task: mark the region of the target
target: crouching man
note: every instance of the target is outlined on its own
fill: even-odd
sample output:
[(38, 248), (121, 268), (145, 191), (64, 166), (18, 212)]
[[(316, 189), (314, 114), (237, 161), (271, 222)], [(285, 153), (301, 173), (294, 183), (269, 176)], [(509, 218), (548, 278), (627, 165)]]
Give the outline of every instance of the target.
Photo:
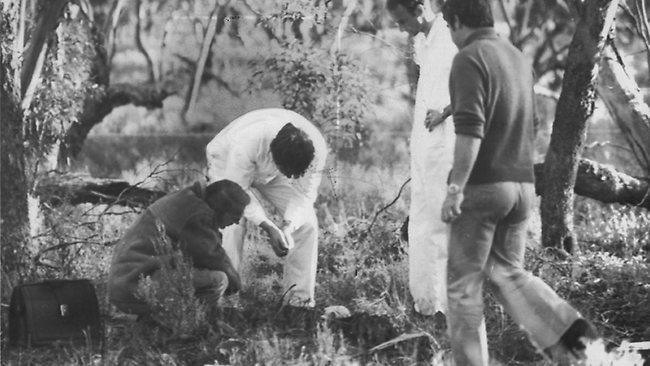
[(150, 312), (146, 304), (135, 296), (139, 280), (148, 276), (154, 281), (159, 280), (161, 262), (168, 259), (156, 252), (154, 244), (159, 234), (156, 222), (161, 223), (167, 236), (174, 243), (178, 243), (181, 253), (193, 263), (193, 284), (198, 297), (215, 301), (223, 295), (238, 292), (241, 279), (221, 245), (221, 235), (218, 230), (239, 221), (246, 205), (251, 201), (248, 196), (238, 184), (228, 180), (221, 180), (206, 186), (199, 182), (174, 193), (169, 194), (155, 202), (145, 210), (126, 232), (115, 248), (109, 275), (108, 288), (110, 301), (121, 311), (140, 315)]

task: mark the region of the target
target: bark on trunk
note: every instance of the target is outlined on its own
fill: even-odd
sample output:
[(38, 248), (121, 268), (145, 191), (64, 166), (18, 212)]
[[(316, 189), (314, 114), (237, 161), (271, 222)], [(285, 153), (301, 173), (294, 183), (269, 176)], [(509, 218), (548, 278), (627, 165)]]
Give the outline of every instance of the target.
[(546, 179), (541, 204), (542, 232), (542, 242), (544, 246), (562, 248), (572, 253), (575, 240), (573, 236), (573, 210), (574, 196), (573, 191), (578, 168), (578, 160), (582, 152), (586, 135), (586, 122), (593, 112), (595, 97), (594, 81), (596, 77), (598, 63), (607, 35), (612, 27), (618, 0), (595, 0), (587, 2), (573, 2), (578, 8), (578, 22), (574, 36), (570, 46), (561, 94), (558, 103), (549, 148), (545, 160), (544, 175)]
[(630, 77), (613, 47), (609, 44), (605, 50), (600, 64), (599, 79), (597, 86), (598, 94), (604, 102), (612, 117), (624, 134), (639, 164), (649, 176), (650, 174), (650, 108), (645, 102), (642, 94), (634, 79)]
[(39, 15), (35, 25), (32, 28), (30, 39), (23, 57), (23, 62), (21, 72), (21, 99), (24, 95), (33, 79), (35, 68), (40, 54), (47, 39), (48, 35), (52, 34), (56, 28), (59, 22), (59, 17), (65, 6), (69, 0), (50, 0), (40, 2), (41, 7), (38, 12)]
[(25, 150), (23, 134), (23, 115), (19, 106), (20, 96), (20, 91), (16, 86), (12, 64), (14, 56), (13, 51), (12, 35), (16, 28), (18, 4), (14, 1), (3, 1), (0, 5), (0, 119), (2, 123), (2, 130), (0, 134), (0, 142), (2, 175), (0, 173), (0, 240), (3, 284), (17, 276), (22, 268), (22, 262), (25, 258), (25, 250), (29, 223), (27, 202), (28, 196), (28, 186), (25, 171)]

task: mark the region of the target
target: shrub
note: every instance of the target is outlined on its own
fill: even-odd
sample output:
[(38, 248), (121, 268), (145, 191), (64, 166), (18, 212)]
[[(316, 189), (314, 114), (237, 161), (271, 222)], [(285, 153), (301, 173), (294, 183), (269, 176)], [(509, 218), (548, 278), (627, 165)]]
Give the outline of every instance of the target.
[(361, 63), (342, 53), (330, 54), (329, 50), (318, 48), (298, 42), (285, 42), (280, 45), (280, 49), (265, 59), (251, 62), (255, 71), (253, 80), (260, 86), (269, 80), (275, 91), (280, 93), (283, 107), (295, 111), (315, 123), (325, 135), (333, 149), (343, 157), (354, 155), (367, 139), (367, 130), (363, 123), (368, 114), (375, 90), (368, 70)]
[(146, 303), (151, 310), (151, 317), (158, 323), (172, 332), (172, 336), (176, 336), (180, 338), (187, 338), (207, 330), (207, 306), (199, 301), (194, 294), (193, 277), (193, 266), (183, 255), (181, 251), (175, 248), (164, 232), (164, 227), (159, 223), (157, 238), (153, 241), (157, 256), (170, 259), (160, 261), (159, 277), (154, 281), (150, 276), (144, 277), (139, 281), (136, 295)]
[(650, 260), (650, 219), (650, 212), (641, 208), (621, 205), (607, 204), (584, 198), (576, 199), (575, 215), (576, 219), (576, 234), (580, 239), (583, 248), (590, 251), (597, 251), (602, 250), (622, 258), (640, 255), (645, 256), (646, 260)]

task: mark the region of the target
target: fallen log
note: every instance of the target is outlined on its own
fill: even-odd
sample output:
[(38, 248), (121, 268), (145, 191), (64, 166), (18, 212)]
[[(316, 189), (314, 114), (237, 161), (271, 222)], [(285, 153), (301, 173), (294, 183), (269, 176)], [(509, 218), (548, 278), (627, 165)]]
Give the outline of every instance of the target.
[[(40, 180), (36, 186), (35, 193), (41, 200), (55, 206), (60, 205), (65, 202), (72, 204), (90, 203), (97, 204), (110, 204), (134, 207), (144, 207), (167, 193), (131, 185), (124, 181), (112, 179), (101, 179), (80, 175), (50, 175)], [(606, 203), (616, 203), (641, 207), (650, 210), (650, 179), (633, 177), (618, 171), (612, 167), (586, 159), (582, 159), (579, 165), (576, 183), (574, 190), (576, 194)], [(543, 164), (535, 164), (535, 171), (536, 182), (535, 186), (538, 196), (542, 191), (544, 180), (544, 173)]]
[(41, 202), (54, 206), (58, 206), (64, 203), (75, 205), (84, 203), (99, 204), (109, 204), (132, 207), (145, 207), (167, 193), (165, 192), (143, 188), (121, 180), (92, 178), (84, 175), (60, 175), (49, 175), (40, 179), (37, 183), (34, 194), (40, 198)]
[[(576, 182), (574, 188), (576, 194), (606, 203), (616, 203), (641, 207), (650, 210), (650, 180), (646, 178), (641, 178), (633, 177), (618, 171), (610, 166), (586, 159), (580, 159)], [(537, 164), (534, 166), (536, 182), (535, 186), (538, 196), (543, 192), (544, 180), (544, 168), (543, 164)]]

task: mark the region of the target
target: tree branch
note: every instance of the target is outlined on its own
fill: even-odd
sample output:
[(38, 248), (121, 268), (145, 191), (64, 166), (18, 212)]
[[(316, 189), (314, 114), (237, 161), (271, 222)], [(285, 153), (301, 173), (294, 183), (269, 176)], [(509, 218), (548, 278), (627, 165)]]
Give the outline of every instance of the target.
[(88, 98), (84, 109), (77, 122), (73, 123), (67, 132), (62, 145), (59, 159), (63, 164), (65, 159), (77, 156), (83, 146), (83, 142), (90, 131), (94, 126), (100, 123), (114, 109), (120, 106), (131, 104), (148, 108), (149, 109), (162, 108), (162, 104), (164, 99), (171, 94), (169, 91), (159, 89), (156, 85), (148, 84), (139, 85), (123, 84), (115, 84), (108, 87), (107, 91), (100, 96), (93, 98)]
[[(579, 163), (577, 176), (574, 188), (576, 194), (602, 202), (607, 203), (616, 203), (641, 207), (650, 210), (650, 180), (646, 178), (639, 178), (633, 177), (618, 171), (611, 167), (597, 162), (586, 159), (581, 159)], [(543, 163), (535, 164), (535, 176), (536, 180), (535, 187), (538, 195), (542, 195), (545, 187), (545, 168)]]

